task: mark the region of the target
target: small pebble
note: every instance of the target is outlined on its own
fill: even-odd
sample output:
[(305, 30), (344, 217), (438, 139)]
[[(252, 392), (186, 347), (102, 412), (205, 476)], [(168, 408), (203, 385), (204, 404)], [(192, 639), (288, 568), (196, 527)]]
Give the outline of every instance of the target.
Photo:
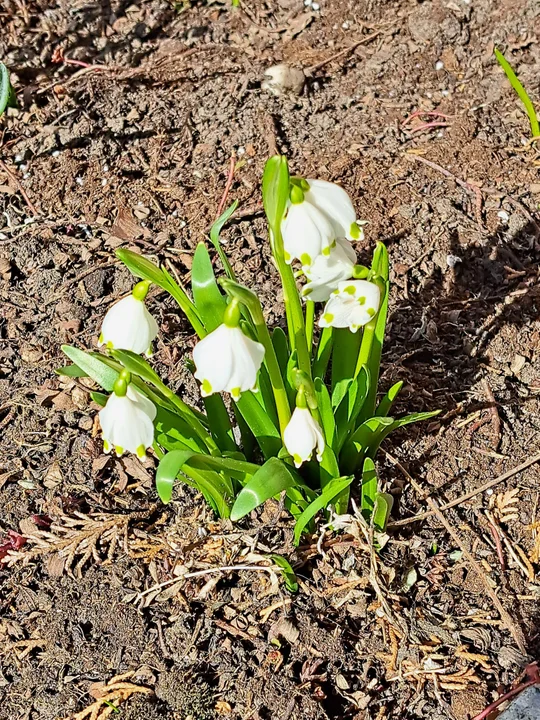
[(21, 163), (23, 160), (23, 156), (21, 155), (16, 155), (14, 159), (14, 162), (17, 163)]
[(241, 156), (245, 154), (246, 150), (243, 146), (239, 146), (241, 147), (238, 147), (237, 152), (238, 156)]
[(342, 29), (347, 30), (348, 30), (350, 26), (348, 21), (344, 21), (342, 25)]
[(320, 4), (316, 2), (313, 2), (311, 5), (312, 10), (316, 12), (320, 10)]
[(109, 171), (109, 167), (106, 163), (103, 167), (103, 172), (107, 172)]
[(108, 182), (109, 181), (105, 178), (103, 178), (101, 182), (102, 187), (106, 186)]
[(289, 92), (297, 95), (301, 95), (305, 82), (305, 73), (301, 70), (284, 64), (280, 64), (268, 68), (264, 75), (265, 79), (261, 85), (262, 89), (267, 91), (277, 96)]
[(23, 172), (27, 170), (27, 166), (26, 164), (22, 164), (19, 166), (19, 170), (23, 171)]
[(52, 157), (56, 157), (55, 158), (59, 156), (60, 155), (60, 151), (58, 150), (56, 150), (52, 152)]
[(84, 179), (80, 176), (77, 176), (76, 179), (77, 185), (78, 183), (81, 187), (84, 183)]
[(304, 0), (304, 6), (309, 7), (311, 6), (312, 2), (312, 0)]
[(435, 64), (435, 69), (438, 71), (443, 69), (444, 67), (444, 62), (440, 60), (438, 60)]
[(499, 210), (501, 211), (498, 211), (497, 215), (501, 220), (504, 224), (508, 223), (510, 217), (508, 212), (504, 210)]
[(462, 262), (461, 258), (455, 255), (449, 254), (446, 259), (447, 264), (449, 268), (454, 268), (457, 264)]
[(442, 90), (441, 92), (442, 96), (446, 97), (450, 94), (448, 90)]

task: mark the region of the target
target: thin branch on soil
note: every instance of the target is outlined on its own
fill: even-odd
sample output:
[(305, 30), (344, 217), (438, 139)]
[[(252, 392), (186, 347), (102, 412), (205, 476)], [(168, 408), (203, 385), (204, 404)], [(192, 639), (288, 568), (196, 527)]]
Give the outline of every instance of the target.
[(214, 568), (210, 568), (181, 575), (163, 582), (137, 594), (134, 600), (138, 602), (144, 597), (149, 594), (179, 582), (196, 577), (201, 577), (208, 574), (245, 570), (250, 571), (262, 571), (274, 574), (278, 568), (274, 565), (268, 566), (246, 565), (233, 565)]
[(493, 449), (497, 452), (501, 441), (501, 422), (499, 413), (497, 407), (497, 403), (492, 390), (486, 378), (482, 378), (482, 383), (484, 390), (489, 402), (491, 403), (489, 410), (492, 418), (495, 437), (495, 443)]
[(226, 184), (223, 195), (219, 204), (215, 219), (217, 220), (221, 215), (225, 206), (233, 181), (234, 177), (235, 167), (235, 159), (234, 154), (230, 159), (230, 164), (229, 171)]
[(477, 224), (482, 232), (485, 232), (486, 230), (481, 217), (482, 195), (481, 189), (474, 185), (468, 182), (463, 180), (452, 173), (448, 170), (434, 162), (427, 159), (415, 153), (407, 152), (404, 157), (418, 161), (439, 172), (445, 176), (451, 179), (468, 192), (474, 195), (475, 199), (475, 207)]
[[(481, 565), (463, 543), (460, 536), (450, 524), (442, 512), (436, 501), (428, 496), (425, 500), (453, 540), (458, 546), (482, 582), (487, 593), (491, 599), (501, 618), (508, 631), (509, 631), (521, 652), (527, 656), (525, 637), (522, 630), (512, 618), (501, 602)], [(425, 497), (425, 493), (415, 480), (401, 463), (389, 453), (385, 451), (386, 455), (390, 460), (406, 477), (414, 489), (421, 497)]]
[(306, 74), (310, 74), (318, 70), (333, 61), (339, 59), (344, 56), (353, 51), (358, 47), (369, 42), (382, 34), (380, 30), (375, 32), (362, 38), (348, 47), (326, 59), (312, 66), (308, 67), (305, 71)]
[(18, 179), (15, 174), (11, 172), (5, 163), (0, 159), (0, 168), (7, 174), (8, 178), (12, 180), (16, 185), (31, 212), (34, 216), (38, 216), (40, 214), (39, 212), (29, 198), (26, 192)]
[(414, 516), (412, 518), (408, 518), (389, 523), (388, 527), (392, 529), (414, 523), (459, 505), (466, 501), (471, 499), (489, 489), (523, 471), (532, 465), (540, 461), (540, 453), (517, 466), (494, 479), (485, 483), (478, 488), (465, 494), (454, 500), (444, 505), (437, 507), (437, 511), (433, 510), (427, 511)]

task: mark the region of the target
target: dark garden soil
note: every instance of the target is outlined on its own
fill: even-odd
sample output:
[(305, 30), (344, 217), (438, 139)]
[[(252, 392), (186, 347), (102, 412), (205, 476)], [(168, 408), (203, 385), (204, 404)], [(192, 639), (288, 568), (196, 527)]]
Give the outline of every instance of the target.
[[(322, 532), (295, 550), (290, 519), (272, 502), (238, 526), (217, 522), (197, 494), (179, 485), (170, 506), (159, 505), (153, 484), (153, 465), (104, 457), (87, 384), (57, 377), (62, 342), (93, 348), (105, 310), (131, 287), (131, 275), (115, 260), (114, 249), (125, 245), (165, 262), (182, 279), (188, 279), (194, 249), (217, 214), (232, 156), (237, 163), (229, 198), (241, 204), (223, 239), (241, 280), (261, 294), (270, 322), (282, 322), (283, 310), (276, 275), (269, 261), (258, 187), (264, 163), (276, 151), (287, 153), (294, 171), (343, 183), (369, 225), (359, 255), (367, 259), (376, 239), (384, 240), (391, 254), (393, 289), (381, 388), (405, 381), (400, 411), (443, 409), (437, 421), (411, 427), (387, 442), (379, 460), (380, 477), (395, 496), (394, 521), (405, 520), (471, 492), (539, 452), (540, 374), (538, 299), (540, 164), (523, 110), (493, 57), (493, 45), (503, 47), (533, 98), (540, 102), (540, 9), (536, 0), (322, 0), (315, 12), (298, 0), (246, 0), (234, 11), (226, 3), (147, 1), (0, 0), (0, 57), (12, 71), (20, 106), (0, 120), (0, 430), (0, 555), (40, 528), (43, 543), (28, 542), (0, 570), (0, 719), (55, 720), (63, 717), (188, 720), (470, 719), (511, 686), (539, 651), (540, 539), (536, 526), (540, 491), (540, 469), (536, 464), (443, 513), (393, 527), (370, 578), (370, 556), (362, 534)], [(154, 361), (173, 387), (191, 400), (198, 395), (182, 360), (194, 345), (194, 335), (171, 301), (155, 291), (149, 303), (162, 329)], [(293, 596), (267, 571), (220, 572), (183, 579), (185, 572), (261, 562), (272, 551), (291, 559), (301, 586)], [(307, 77), (302, 93), (273, 96), (262, 85), (264, 70), (280, 61), (304, 69)]]

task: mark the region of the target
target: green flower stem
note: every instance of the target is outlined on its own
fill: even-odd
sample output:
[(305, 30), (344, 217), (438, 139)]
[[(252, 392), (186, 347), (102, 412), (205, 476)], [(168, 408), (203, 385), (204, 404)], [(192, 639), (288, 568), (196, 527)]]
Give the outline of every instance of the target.
[(199, 318), (194, 304), (187, 295), (175, 282), (171, 281), (167, 285), (166, 289), (177, 303), (188, 319), (199, 338), (202, 339), (208, 334)]
[(317, 349), (316, 358), (313, 365), (313, 377), (324, 380), (327, 370), (333, 347), (333, 327), (325, 327), (321, 332)]
[(354, 377), (357, 377), (362, 367), (368, 363), (375, 335), (375, 331), (377, 323), (377, 314), (369, 323), (364, 326), (361, 345), (358, 355)]
[(292, 350), (296, 349), (298, 358), (298, 367), (311, 377), (311, 358), (306, 335), (305, 324), (301, 301), (292, 269), (285, 261), (281, 231), (280, 227), (273, 227), (272, 232), (272, 250), (281, 279), (284, 293), (284, 301), (289, 333), (289, 340)]
[(315, 305), (314, 301), (307, 300), (306, 305), (305, 321), (305, 325), (306, 339), (310, 355), (312, 350), (314, 327), (315, 315)]

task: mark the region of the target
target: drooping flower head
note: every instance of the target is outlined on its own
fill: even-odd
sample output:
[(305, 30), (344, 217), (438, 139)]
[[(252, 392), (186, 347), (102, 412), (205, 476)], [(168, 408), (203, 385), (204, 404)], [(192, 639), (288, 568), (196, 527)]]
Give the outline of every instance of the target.
[(330, 296), (319, 322), (320, 327), (348, 328), (355, 333), (360, 327), (365, 325), (373, 319), (378, 312), (381, 300), (381, 292), (379, 287), (376, 283), (365, 280), (350, 280), (339, 282), (337, 288)]
[(197, 343), (193, 351), (193, 357), (196, 368), (194, 375), (201, 383), (201, 395), (205, 397), (217, 392), (229, 392), (234, 400), (238, 400), (243, 391), (256, 390), (257, 376), (265, 354), (264, 346), (248, 337), (240, 327), (240, 313), (237, 303), (233, 300), (226, 310), (223, 323)]
[(295, 259), (299, 259), (303, 265), (311, 265), (317, 257), (326, 251), (338, 237), (353, 240), (360, 240), (362, 233), (351, 200), (345, 191), (336, 184), (320, 180), (308, 180), (295, 178), (292, 182), (290, 193), (290, 204), (282, 225), (282, 231), (286, 263), (290, 263)]
[(315, 451), (317, 459), (320, 463), (325, 447), (325, 439), (320, 426), (313, 417), (307, 405), (305, 392), (302, 387), (297, 394), (295, 409), (283, 433), (284, 446), (293, 458), (294, 463), (297, 468), (310, 459)]
[(99, 419), (102, 430), (104, 450), (107, 453), (114, 449), (118, 457), (127, 451), (135, 454), (142, 460), (146, 459), (146, 449), (152, 446), (154, 439), (154, 420), (157, 412), (154, 404), (130, 383), (131, 377), (127, 371), (123, 370), (115, 383), (113, 391), (109, 397), (105, 406), (99, 413)]
[(146, 307), (144, 301), (150, 285), (149, 281), (142, 281), (134, 286), (132, 294), (113, 305), (106, 314), (103, 322), (99, 339), (99, 346), (105, 344), (111, 348), (122, 350), (128, 350), (138, 354), (145, 353), (151, 356), (151, 345), (159, 331), (157, 323)]
[(310, 266), (304, 266), (303, 270), (309, 282), (302, 288), (302, 295), (308, 299), (317, 302), (325, 302), (336, 288), (339, 282), (348, 279), (353, 276), (356, 259), (356, 254), (349, 241), (343, 238), (337, 238), (332, 245), (316, 258)]

